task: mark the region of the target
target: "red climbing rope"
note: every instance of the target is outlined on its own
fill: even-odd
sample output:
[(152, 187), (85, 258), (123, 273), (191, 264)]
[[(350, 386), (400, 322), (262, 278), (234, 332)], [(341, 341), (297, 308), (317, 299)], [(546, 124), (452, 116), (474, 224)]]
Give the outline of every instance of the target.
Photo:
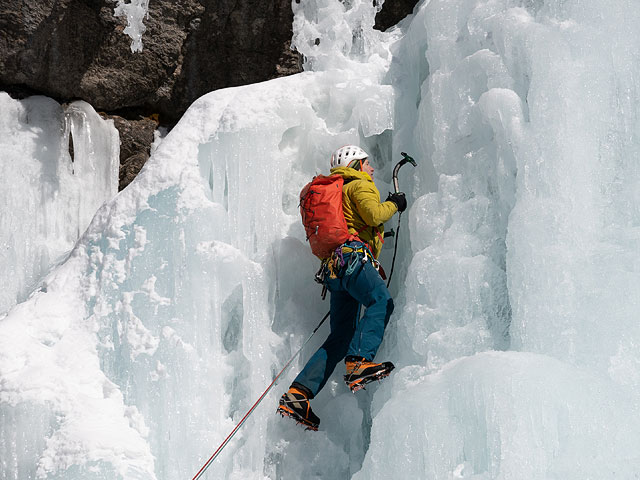
[(298, 350), (289, 360), (267, 388), (232, 431), (191, 480), (196, 480), (200, 478), (218, 455), (241, 427), (255, 409), (261, 402), (275, 384), (279, 378), (289, 366), (329, 316), (330, 312), (328, 312)]

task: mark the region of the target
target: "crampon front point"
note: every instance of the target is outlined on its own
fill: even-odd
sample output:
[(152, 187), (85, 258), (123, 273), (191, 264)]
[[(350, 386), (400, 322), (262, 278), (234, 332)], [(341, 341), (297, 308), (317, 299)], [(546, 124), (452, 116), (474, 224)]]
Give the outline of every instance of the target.
[(280, 405), (276, 411), (283, 417), (288, 417), (294, 419), (298, 425), (304, 426), (306, 430), (318, 431), (318, 424), (315, 424), (301, 416), (294, 411), (285, 406)]
[(365, 362), (349, 362), (347, 365), (348, 374), (344, 375), (344, 381), (353, 393), (365, 388), (366, 385), (374, 381), (378, 381), (389, 376), (390, 372), (396, 367), (390, 362), (384, 362), (379, 364), (363, 361)]

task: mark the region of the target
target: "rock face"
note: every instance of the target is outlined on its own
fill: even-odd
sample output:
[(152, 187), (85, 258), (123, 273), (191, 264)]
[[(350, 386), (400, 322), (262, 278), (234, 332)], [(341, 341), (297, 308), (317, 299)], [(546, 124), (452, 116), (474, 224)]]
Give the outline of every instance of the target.
[(212, 90), (262, 81), (301, 71), (301, 59), (290, 47), (293, 15), (290, 0), (187, 0), (151, 0), (145, 24), (142, 53), (131, 53), (131, 39), (123, 33), (127, 19), (114, 16), (115, 0), (9, 0), (0, 2), (0, 89), (18, 97), (41, 93), (62, 102), (80, 98), (92, 104), (95, 109), (111, 113), (121, 136), (121, 189), (128, 184), (147, 158), (156, 123), (150, 120), (148, 115), (159, 114), (159, 123), (169, 126), (176, 122), (195, 99)]
[(272, 0), (268, 2), (252, 0), (154, 0), (150, 2), (142, 53), (131, 53), (130, 38), (122, 33), (127, 19), (113, 16), (116, 1), (100, 0), (25, 0), (0, 3), (0, 89), (11, 91), (19, 88), (48, 95), (61, 101), (82, 98), (99, 110), (112, 111), (135, 107), (150, 113), (160, 113), (162, 123), (174, 123), (194, 99), (212, 90), (260, 81), (300, 71), (300, 62), (290, 48), (292, 13), (290, 0)]
[[(151, 0), (146, 18), (142, 52), (130, 52), (131, 38), (123, 33), (127, 19), (113, 16), (118, 0), (0, 0), (0, 89), (20, 98), (33, 94), (42, 94), (63, 102), (78, 99), (85, 100), (97, 110), (109, 113), (121, 135), (121, 188), (127, 185), (147, 158), (153, 136), (152, 125), (172, 126), (195, 99), (212, 90), (257, 82), (301, 72), (301, 56), (290, 49), (293, 15), (290, 0)], [(418, 0), (386, 0), (377, 18), (377, 28), (384, 29), (394, 24), (412, 10)]]
[[(381, 10), (376, 16), (376, 20), (374, 28), (384, 31), (393, 26), (408, 15), (412, 13), (414, 8), (417, 4), (419, 0), (385, 0)], [(372, 0), (374, 3), (380, 0)]]
[(114, 121), (114, 125), (119, 132), (121, 145), (120, 146), (120, 152), (119, 190), (125, 188), (135, 177), (149, 157), (151, 144), (154, 140), (154, 133), (158, 126), (158, 122), (156, 116), (150, 117), (142, 117), (138, 119), (127, 119), (117, 115), (103, 115)]

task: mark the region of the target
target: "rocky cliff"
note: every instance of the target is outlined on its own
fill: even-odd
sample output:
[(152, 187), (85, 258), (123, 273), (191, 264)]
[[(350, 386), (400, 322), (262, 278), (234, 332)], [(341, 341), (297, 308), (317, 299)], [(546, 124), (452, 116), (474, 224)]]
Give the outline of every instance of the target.
[[(78, 99), (86, 100), (98, 110), (118, 117), (116, 124), (123, 139), (121, 188), (129, 182), (148, 153), (149, 125), (160, 124), (171, 127), (196, 98), (212, 90), (262, 81), (302, 71), (300, 55), (290, 49), (293, 17), (290, 0), (151, 0), (145, 21), (144, 47), (141, 52), (131, 52), (131, 39), (123, 33), (127, 19), (114, 16), (115, 0), (0, 0), (0, 88), (15, 97), (43, 94), (63, 102)], [(417, 0), (387, 0), (379, 15), (378, 28), (384, 29), (395, 23), (412, 10)], [(138, 129), (142, 136), (136, 139)]]

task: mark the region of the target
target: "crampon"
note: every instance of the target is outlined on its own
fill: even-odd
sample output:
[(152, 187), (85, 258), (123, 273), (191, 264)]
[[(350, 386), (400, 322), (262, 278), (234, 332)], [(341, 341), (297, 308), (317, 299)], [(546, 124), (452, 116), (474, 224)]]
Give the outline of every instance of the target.
[(366, 385), (374, 381), (378, 381), (388, 376), (395, 367), (392, 362), (374, 363), (371, 362), (364, 360), (347, 361), (346, 364), (347, 373), (344, 377), (344, 381), (353, 393), (365, 388)]
[(318, 431), (320, 420), (311, 409), (309, 401), (305, 394), (301, 391), (292, 387), (280, 399), (277, 411), (282, 417), (288, 417), (293, 419), (300, 425), (304, 426), (307, 430)]

